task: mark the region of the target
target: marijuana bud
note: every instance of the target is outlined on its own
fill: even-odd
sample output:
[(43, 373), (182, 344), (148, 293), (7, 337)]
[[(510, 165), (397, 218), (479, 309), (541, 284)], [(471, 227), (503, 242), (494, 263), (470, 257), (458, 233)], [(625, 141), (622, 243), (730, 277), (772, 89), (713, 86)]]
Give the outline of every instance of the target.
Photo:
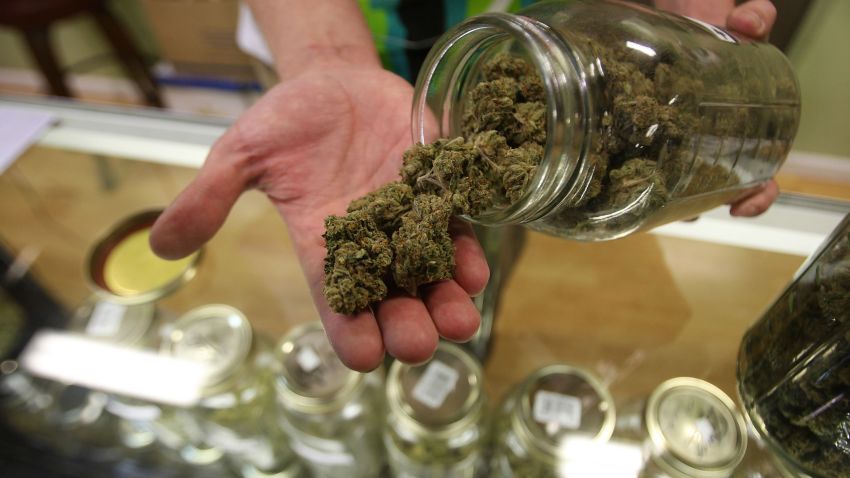
[(326, 231), (324, 235), (327, 251), (324, 265), (325, 281), (323, 292), (333, 310), (340, 313), (351, 314), (368, 307), (371, 302), (379, 301), (386, 297), (388, 290), (383, 278), (387, 273), (392, 262), (392, 252), (387, 235), (379, 229), (367, 211), (359, 210), (343, 216), (329, 216), (325, 222)]
[(347, 209), (349, 213), (362, 210), (370, 216), (379, 229), (390, 234), (400, 226), (400, 217), (412, 207), (414, 195), (413, 190), (408, 184), (398, 181), (394, 181), (383, 186), (377, 190), (351, 202)]
[(340, 313), (351, 314), (386, 296), (389, 288), (396, 286), (414, 295), (421, 284), (452, 278), (454, 270), (454, 251), (448, 227), (452, 215), (478, 216), (495, 205), (504, 206), (522, 197), (542, 158), (546, 132), (543, 83), (524, 60), (501, 53), (484, 65), (484, 79), (469, 91), (462, 128), (466, 137), (439, 139), (430, 144), (416, 144), (404, 152), (400, 179), (349, 203), (347, 216), (331, 216), (326, 221), (325, 295), (332, 309)]
[(448, 227), (452, 210), (450, 204), (444, 199), (436, 195), (422, 194), (415, 197), (412, 209), (401, 217), (402, 224), (392, 237), (392, 246), (395, 256), (392, 266), (392, 272), (395, 283), (412, 295), (416, 295), (418, 285), (451, 278), (454, 270), (454, 250)]

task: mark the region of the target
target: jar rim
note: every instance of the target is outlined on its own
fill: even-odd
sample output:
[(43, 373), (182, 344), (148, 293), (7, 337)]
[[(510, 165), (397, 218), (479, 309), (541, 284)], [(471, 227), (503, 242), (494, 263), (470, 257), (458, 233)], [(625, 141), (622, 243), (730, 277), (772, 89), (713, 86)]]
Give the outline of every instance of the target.
[[(429, 132), (434, 120), (430, 116), (435, 114), (440, 136), (452, 135), (454, 131), (443, 110), (453, 101), (452, 91), (461, 91), (465, 67), (485, 56), (471, 54), (479, 48), (492, 48), (498, 38), (513, 41), (525, 52), (541, 78), (546, 96), (547, 137), (542, 160), (521, 198), (504, 208), (491, 210), (474, 217), (463, 216), (465, 220), (486, 225), (527, 223), (542, 217), (571, 190), (576, 173), (583, 169), (585, 153), (589, 142), (588, 114), (590, 110), (588, 87), (577, 53), (561, 36), (547, 25), (533, 18), (520, 15), (501, 13), (489, 13), (475, 16), (458, 25), (441, 37), (428, 54), (417, 79), (412, 110), (412, 134), (414, 142), (425, 143), (433, 137)], [(582, 133), (573, 141), (569, 139), (568, 131), (575, 127)], [(445, 82), (445, 92), (434, 87), (437, 82)], [(431, 112), (434, 100), (439, 101), (438, 112)], [(444, 78), (445, 73), (450, 73), (451, 78)]]
[(438, 345), (438, 350), (447, 354), (459, 361), (467, 368), (469, 378), (473, 379), (474, 383), (462, 406), (462, 412), (459, 418), (438, 428), (428, 427), (416, 419), (403, 405), (404, 400), (401, 382), (402, 374), (415, 367), (422, 367), (426, 364), (415, 365), (405, 364), (399, 361), (394, 362), (389, 371), (386, 384), (386, 395), (388, 407), (392, 415), (402, 421), (406, 428), (421, 436), (448, 437), (455, 435), (458, 431), (476, 423), (483, 417), (485, 396), (483, 388), (483, 372), (480, 365), (474, 357), (459, 346), (449, 342), (441, 341)]
[(532, 387), (539, 383), (544, 378), (558, 375), (571, 376), (578, 378), (590, 387), (597, 396), (600, 404), (606, 404), (602, 411), (603, 419), (596, 434), (587, 438), (593, 442), (604, 443), (610, 439), (614, 431), (616, 418), (615, 403), (612, 396), (605, 385), (592, 373), (580, 367), (563, 363), (554, 363), (537, 369), (522, 382), (516, 390), (515, 398), (518, 402), (518, 411), (513, 415), (512, 426), (520, 438), (535, 452), (542, 458), (548, 460), (556, 460), (562, 455), (562, 451), (555, 446), (543, 440), (541, 436), (532, 429), (529, 423), (533, 416), (531, 397)]

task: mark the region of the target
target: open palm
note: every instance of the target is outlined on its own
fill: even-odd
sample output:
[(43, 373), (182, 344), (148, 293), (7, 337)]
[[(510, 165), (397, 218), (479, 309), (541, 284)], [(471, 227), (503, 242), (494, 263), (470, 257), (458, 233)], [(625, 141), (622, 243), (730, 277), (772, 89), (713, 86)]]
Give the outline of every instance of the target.
[(468, 225), (453, 224), (457, 267), (455, 279), (425, 287), (419, 299), (397, 292), (368, 311), (346, 317), (332, 312), (323, 297), (324, 220), (327, 215), (344, 213), (349, 201), (397, 178), (403, 151), (410, 146), (410, 108), (413, 90), (405, 80), (381, 69), (349, 66), (307, 73), (275, 87), (237, 121), (214, 146), (198, 176), (156, 222), (151, 240), (155, 252), (174, 259), (193, 252), (215, 234), (242, 191), (256, 187), (266, 193), (286, 222), (329, 339), (342, 360), (352, 369), (369, 370), (380, 364), (385, 351), (407, 362), (420, 362), (431, 356), (440, 335), (452, 340), (468, 340), (478, 328), (479, 316), (469, 297), (479, 292), (486, 285), (488, 270), (483, 254)]

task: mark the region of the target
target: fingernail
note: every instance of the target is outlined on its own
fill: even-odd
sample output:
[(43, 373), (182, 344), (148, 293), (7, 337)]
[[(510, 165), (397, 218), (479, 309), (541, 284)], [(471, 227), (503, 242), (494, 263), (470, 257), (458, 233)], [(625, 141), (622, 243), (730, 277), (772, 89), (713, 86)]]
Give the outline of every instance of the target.
[(751, 205), (744, 205), (739, 208), (735, 209), (732, 215), (737, 216), (749, 217), (755, 215), (756, 211), (755, 207)]
[(750, 24), (753, 28), (755, 34), (760, 35), (764, 32), (765, 24), (763, 20), (759, 15), (752, 11), (749, 10), (745, 10), (739, 15), (744, 19), (746, 23)]

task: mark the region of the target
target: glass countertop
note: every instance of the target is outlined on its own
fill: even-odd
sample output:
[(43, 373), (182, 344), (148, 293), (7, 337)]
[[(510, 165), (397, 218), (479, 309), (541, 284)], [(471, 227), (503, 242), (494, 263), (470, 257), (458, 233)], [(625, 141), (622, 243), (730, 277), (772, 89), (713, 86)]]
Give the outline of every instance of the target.
[[(744, 332), (775, 299), (808, 256), (850, 210), (850, 202), (784, 193), (768, 213), (754, 219), (730, 218), (726, 208), (710, 211), (695, 221), (677, 223), (615, 241), (600, 243), (577, 243), (528, 232), (515, 264), (501, 268), (502, 286), (487, 359), (484, 363), (486, 393), (495, 404), (535, 369), (551, 363), (568, 363), (594, 372), (610, 390), (617, 404), (645, 397), (668, 378), (684, 376), (702, 378), (737, 398), (735, 376), (737, 351)], [(23, 100), (0, 96), (0, 107), (48, 112), (56, 121), (0, 178), (0, 242), (58, 303), (70, 311), (84, 303), (93, 293), (84, 280), (85, 258), (94, 241), (120, 220), (139, 211), (165, 207), (194, 176), (212, 144), (228, 125), (223, 122), (119, 108), (92, 108), (68, 102)], [(194, 279), (159, 305), (176, 316), (203, 304), (228, 304), (244, 312), (256, 330), (277, 340), (296, 325), (318, 319), (284, 223), (260, 192), (248, 192), (239, 200), (219, 234), (209, 243)]]

